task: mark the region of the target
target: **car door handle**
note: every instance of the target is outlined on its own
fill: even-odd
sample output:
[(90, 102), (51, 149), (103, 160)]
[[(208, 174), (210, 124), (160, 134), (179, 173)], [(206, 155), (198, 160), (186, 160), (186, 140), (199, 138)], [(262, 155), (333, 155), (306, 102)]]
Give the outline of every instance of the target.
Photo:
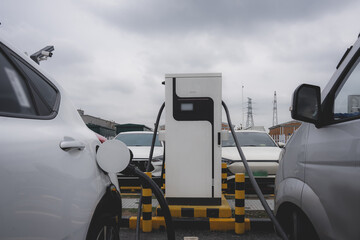
[(75, 140), (64, 140), (60, 142), (60, 148), (65, 151), (67, 151), (71, 149), (83, 150), (85, 148), (85, 144), (79, 141)]

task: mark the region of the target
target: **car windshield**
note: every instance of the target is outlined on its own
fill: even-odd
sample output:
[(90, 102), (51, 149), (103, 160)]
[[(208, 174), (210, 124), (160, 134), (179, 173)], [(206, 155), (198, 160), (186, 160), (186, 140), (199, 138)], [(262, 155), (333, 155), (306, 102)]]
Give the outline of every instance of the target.
[[(131, 133), (127, 134), (120, 134), (115, 138), (123, 142), (128, 146), (148, 146), (150, 147), (152, 142), (153, 134), (145, 133)], [(155, 142), (155, 146), (161, 146), (161, 144), (159, 140), (158, 141), (158, 136), (157, 134)]]
[[(243, 147), (247, 146), (262, 147), (276, 147), (276, 145), (269, 135), (265, 133), (255, 132), (237, 132), (234, 134), (236, 134), (239, 144)], [(230, 133), (229, 140), (225, 141), (222, 142), (222, 147), (234, 147), (236, 146), (233, 138), (231, 134)]]

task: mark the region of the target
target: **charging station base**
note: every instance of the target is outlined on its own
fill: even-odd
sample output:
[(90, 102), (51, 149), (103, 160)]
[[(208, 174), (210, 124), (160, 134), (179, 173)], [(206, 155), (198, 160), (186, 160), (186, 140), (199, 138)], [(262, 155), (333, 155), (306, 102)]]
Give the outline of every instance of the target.
[[(221, 205), (169, 205), (170, 213), (171, 211), (171, 216), (175, 218), (189, 217), (198, 218), (229, 218), (233, 215), (232, 214), (231, 208), (223, 194), (220, 200), (221, 200)], [(156, 210), (156, 215), (159, 216), (163, 216), (160, 206), (158, 206)]]

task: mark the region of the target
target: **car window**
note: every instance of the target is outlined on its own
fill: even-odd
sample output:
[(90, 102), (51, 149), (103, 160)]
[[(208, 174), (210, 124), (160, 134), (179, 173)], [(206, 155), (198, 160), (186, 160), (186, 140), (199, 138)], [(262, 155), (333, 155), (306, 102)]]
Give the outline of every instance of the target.
[[(123, 142), (128, 146), (151, 146), (152, 142), (153, 134), (133, 133), (135, 134), (120, 134), (115, 138)], [(161, 146), (161, 144), (159, 140), (158, 141), (158, 136), (156, 136), (155, 145), (156, 146)]]
[(360, 59), (358, 59), (354, 65), (345, 78), (335, 94), (334, 111), (334, 120), (338, 120), (356, 117), (360, 116), (360, 67), (359, 63)]
[(32, 69), (26, 64), (24, 63), (16, 57), (14, 57), (15, 60), (30, 80), (31, 82), (31, 87), (33, 88), (34, 96), (39, 112), (40, 115), (49, 115), (51, 114), (56, 102), (57, 95), (57, 91), (44, 79), (40, 76)]
[(36, 115), (31, 96), (24, 80), (22, 77), (8, 60), (0, 50), (0, 111), (2, 115), (10, 113), (20, 114), (25, 115)]
[[(255, 132), (236, 132), (237, 139), (241, 147), (249, 146), (260, 147), (276, 147), (276, 145), (269, 135), (265, 133)], [(225, 141), (222, 142), (222, 146), (225, 147), (236, 147), (235, 142), (232, 136), (233, 135), (230, 135), (229, 140)]]

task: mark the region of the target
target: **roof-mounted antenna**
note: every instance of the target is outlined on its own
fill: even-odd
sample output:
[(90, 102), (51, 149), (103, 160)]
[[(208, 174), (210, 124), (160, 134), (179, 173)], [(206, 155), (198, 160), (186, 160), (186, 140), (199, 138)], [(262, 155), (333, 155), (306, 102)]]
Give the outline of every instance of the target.
[(30, 56), (30, 58), (36, 62), (38, 64), (41, 62), (39, 61), (47, 60), (48, 57), (52, 57), (53, 53), (51, 52), (54, 51), (54, 46), (47, 46), (35, 53)]

